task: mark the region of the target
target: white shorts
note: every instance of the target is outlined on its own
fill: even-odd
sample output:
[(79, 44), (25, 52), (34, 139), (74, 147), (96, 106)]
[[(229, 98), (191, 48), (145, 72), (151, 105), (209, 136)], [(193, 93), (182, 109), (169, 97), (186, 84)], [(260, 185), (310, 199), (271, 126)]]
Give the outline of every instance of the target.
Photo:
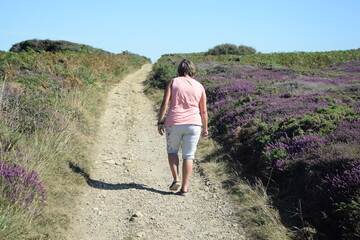
[(179, 150), (180, 145), (182, 142), (182, 159), (194, 159), (198, 141), (200, 137), (201, 131), (201, 126), (195, 125), (177, 125), (175, 126), (166, 126), (167, 151), (168, 154), (177, 154)]

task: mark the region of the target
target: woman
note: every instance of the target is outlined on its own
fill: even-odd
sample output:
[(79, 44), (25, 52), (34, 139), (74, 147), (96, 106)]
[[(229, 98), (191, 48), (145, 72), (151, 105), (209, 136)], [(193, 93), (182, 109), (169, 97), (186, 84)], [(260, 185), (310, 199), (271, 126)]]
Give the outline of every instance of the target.
[[(178, 77), (171, 80), (167, 86), (164, 95), (158, 118), (158, 131), (162, 136), (166, 130), (167, 150), (170, 169), (173, 176), (173, 182), (170, 187), (170, 190), (177, 191), (181, 185), (180, 195), (186, 195), (188, 191), (188, 185), (190, 177), (192, 173), (193, 166), (193, 162), (197, 145), (200, 135), (204, 138), (208, 135), (208, 120), (206, 102), (206, 96), (204, 88), (197, 80), (193, 79), (195, 72), (195, 68), (193, 64), (190, 60), (185, 59), (178, 65)], [(182, 156), (183, 160), (182, 171), (182, 183), (180, 186), (179, 175), (179, 162), (178, 151), (181, 142), (182, 144)], [(169, 104), (170, 105), (165, 122), (164, 120)]]

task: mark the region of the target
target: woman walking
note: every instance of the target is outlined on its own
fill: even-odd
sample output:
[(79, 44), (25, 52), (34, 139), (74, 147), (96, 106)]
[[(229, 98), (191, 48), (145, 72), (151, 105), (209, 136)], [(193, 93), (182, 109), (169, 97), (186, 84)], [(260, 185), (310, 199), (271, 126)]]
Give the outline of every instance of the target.
[[(206, 95), (203, 85), (193, 78), (195, 74), (195, 68), (193, 64), (190, 60), (185, 59), (178, 65), (178, 77), (171, 80), (167, 86), (164, 95), (158, 118), (158, 131), (162, 136), (166, 130), (167, 149), (169, 166), (173, 177), (173, 181), (169, 189), (176, 192), (181, 186), (180, 195), (186, 195), (188, 191), (188, 185), (190, 177), (192, 173), (193, 166), (193, 162), (198, 141), (200, 136), (205, 137), (208, 135), (208, 120), (206, 102)], [(183, 161), (182, 170), (182, 182), (180, 185), (179, 176), (179, 161), (178, 152), (181, 143), (182, 145), (182, 157)], [(165, 122), (164, 119), (169, 106), (168, 114)]]

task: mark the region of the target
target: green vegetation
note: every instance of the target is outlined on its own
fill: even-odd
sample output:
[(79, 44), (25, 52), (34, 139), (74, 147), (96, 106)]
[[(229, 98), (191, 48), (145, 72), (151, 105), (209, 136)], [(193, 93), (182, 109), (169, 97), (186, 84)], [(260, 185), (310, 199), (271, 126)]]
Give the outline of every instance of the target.
[[(271, 69), (287, 67), (292, 70), (302, 74), (310, 76), (319, 73), (326, 76), (328, 73), (322, 71), (318, 72), (318, 68), (324, 67), (324, 68), (343, 63), (355, 60), (360, 61), (360, 50), (348, 50), (346, 51), (312, 52), (301, 52), (279, 53), (264, 54), (260, 53), (256, 54), (242, 56), (232, 55), (222, 55), (216, 56), (196, 53), (192, 54), (167, 54), (162, 56), (154, 65), (154, 76), (149, 82), (150, 86), (157, 88), (162, 87), (169, 79), (166, 77), (176, 76), (176, 68), (180, 61), (185, 58), (189, 59), (197, 64), (197, 76), (212, 73), (227, 72), (233, 72), (239, 69), (237, 65), (252, 66), (264, 69)], [(160, 75), (158, 75), (158, 71), (162, 71)]]
[(244, 55), (255, 54), (256, 52), (256, 50), (254, 48), (242, 45), (238, 46), (237, 46), (233, 44), (220, 44), (222, 45), (218, 45), (208, 50), (205, 54), (206, 55)]
[(279, 66), (287, 67), (292, 68), (296, 70), (305, 69), (305, 70), (310, 69), (324, 68), (341, 63), (347, 62), (351, 60), (360, 60), (360, 50), (347, 50), (345, 51), (340, 51), (318, 52), (304, 52), (282, 53), (261, 54), (257, 54), (249, 56), (245, 56), (238, 60), (243, 64), (246, 64), (269, 68)]
[(44, 51), (49, 52), (54, 52), (73, 51), (80, 52), (95, 53), (105, 55), (113, 55), (112, 53), (105, 51), (101, 49), (94, 48), (90, 46), (87, 45), (74, 43), (66, 41), (39, 40), (33, 39), (35, 40), (28, 40), (14, 44), (10, 49), (11, 52), (24, 52), (33, 51), (40, 52)]
[(0, 239), (60, 239), (64, 238), (79, 191), (84, 183), (84, 179), (70, 170), (69, 165), (76, 166), (87, 172), (90, 172), (89, 153), (97, 128), (98, 118), (101, 114), (106, 92), (115, 83), (125, 75), (139, 68), (145, 63), (150, 62), (147, 58), (126, 52), (122, 54), (103, 54), (82, 47), (81, 51), (69, 49), (52, 52), (30, 49), (26, 52), (0, 52), (0, 59)]
[[(155, 63), (153, 76), (147, 81), (149, 92), (155, 93), (165, 86), (170, 79), (176, 76), (176, 67), (183, 58), (193, 60), (197, 70), (196, 78), (204, 84), (207, 93), (211, 136), (221, 145), (220, 155), (225, 155), (220, 162), (225, 162), (232, 183), (228, 187), (236, 199), (268, 199), (260, 203), (255, 200), (253, 207), (244, 201), (238, 202), (244, 213), (252, 213), (242, 215), (247, 232), (257, 239), (277, 239), (286, 238), (281, 223), (270, 219), (278, 219), (275, 212), (267, 209), (277, 208), (283, 223), (288, 229), (288, 237), (294, 239), (350, 239), (354, 236), (359, 236), (359, 207), (358, 209), (360, 175), (359, 154), (359, 91), (360, 49), (343, 51), (319, 52), (304, 52), (240, 55), (229, 54), (237, 47), (229, 45), (226, 49), (228, 54), (215, 56), (204, 53), (188, 54), (172, 54), (164, 55)], [(255, 198), (245, 189), (252, 189), (256, 195), (262, 188), (264, 193)], [(243, 186), (244, 179), (248, 179), (251, 185)], [(270, 213), (270, 217), (263, 221), (265, 212)], [(273, 235), (269, 235), (267, 229), (273, 229)], [(257, 226), (249, 223), (265, 223)], [(216, 154), (209, 159), (218, 159)], [(225, 185), (230, 181), (222, 180)], [(243, 209), (254, 209), (248, 212)]]

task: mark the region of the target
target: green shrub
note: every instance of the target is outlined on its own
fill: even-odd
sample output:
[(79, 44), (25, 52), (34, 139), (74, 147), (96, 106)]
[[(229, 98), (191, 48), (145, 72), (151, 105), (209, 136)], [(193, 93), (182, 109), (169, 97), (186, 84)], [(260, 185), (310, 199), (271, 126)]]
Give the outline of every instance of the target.
[(233, 44), (220, 44), (222, 45), (218, 45), (209, 50), (208, 51), (206, 54), (211, 55), (223, 55), (230, 54), (234, 55), (237, 54), (237, 46)]
[(222, 44), (214, 47), (206, 52), (205, 55), (247, 55), (256, 53), (256, 51), (254, 48), (242, 45), (238, 46), (237, 46), (233, 44)]
[(154, 64), (153, 69), (154, 74), (145, 82), (150, 86), (154, 88), (163, 89), (167, 86), (168, 82), (173, 78), (177, 76), (177, 70), (175, 65), (167, 62), (161, 62)]
[(245, 55), (254, 54), (256, 53), (256, 49), (252, 47), (241, 45), (240, 45), (237, 50), (239, 56), (240, 55)]
[(49, 52), (72, 51), (84, 52), (102, 54), (107, 55), (111, 55), (111, 53), (103, 50), (101, 49), (97, 49), (87, 45), (74, 43), (66, 41), (41, 40), (34, 39), (32, 40), (28, 40), (14, 44), (10, 49), (9, 51), (14, 52), (25, 52), (33, 50), (34, 51), (38, 52), (45, 51)]

